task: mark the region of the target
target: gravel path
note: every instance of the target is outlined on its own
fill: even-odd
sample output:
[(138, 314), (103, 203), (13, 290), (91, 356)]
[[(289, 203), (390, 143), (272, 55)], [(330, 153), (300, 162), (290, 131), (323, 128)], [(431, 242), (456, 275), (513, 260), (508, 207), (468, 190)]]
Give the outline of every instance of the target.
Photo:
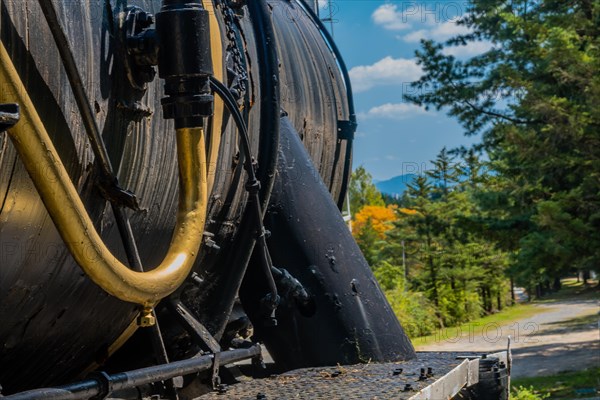
[(505, 325), (491, 324), (484, 327), (481, 334), (476, 335), (472, 332), (463, 332), (461, 337), (447, 338), (441, 337), (433, 343), (418, 347), (418, 351), (458, 351), (491, 352), (506, 349), (509, 334), (512, 339), (513, 367), (512, 377), (522, 377), (552, 375), (562, 371), (579, 370), (591, 367), (600, 367), (600, 304), (598, 300), (570, 300), (537, 305), (539, 313), (531, 317)]

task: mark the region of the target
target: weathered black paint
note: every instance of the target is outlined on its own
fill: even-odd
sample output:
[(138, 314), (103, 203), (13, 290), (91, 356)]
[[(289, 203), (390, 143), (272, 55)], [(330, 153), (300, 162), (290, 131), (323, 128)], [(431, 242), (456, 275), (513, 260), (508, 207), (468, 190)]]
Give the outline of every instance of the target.
[(266, 290), (261, 282), (261, 273), (255, 261), (251, 264), (241, 295), (242, 303), (254, 323), (257, 338), (264, 341), (277, 365), (284, 369), (365, 362), (370, 361), (378, 362), (412, 359), (415, 355), (413, 348), (375, 280), (367, 263), (351, 235), (328, 190), (314, 166), (296, 131), (288, 119), (284, 118), (281, 125), (280, 150), (277, 177), (264, 225), (272, 232), (269, 244), (274, 265), (288, 270), (314, 298), (314, 315), (303, 313), (292, 299), (284, 299), (277, 312), (278, 325), (274, 327), (261, 324), (262, 310), (256, 306), (261, 293)]
[[(85, 276), (68, 253), (6, 135), (0, 134), (0, 337), (0, 381), (5, 393), (65, 382), (79, 375), (90, 363), (106, 361), (108, 348), (135, 317), (136, 307), (108, 296)], [(173, 229), (177, 202), (177, 171), (173, 125), (161, 117), (162, 81), (149, 82), (147, 91), (132, 86), (120, 61), (126, 58), (123, 42), (119, 41), (116, 21), (128, 6), (136, 6), (155, 14), (160, 10), (160, 0), (106, 0), (72, 1), (52, 0), (82, 79), (83, 91), (93, 106), (95, 119), (122, 188), (135, 192), (142, 209), (128, 212), (144, 268), (149, 269), (163, 258)], [(285, 111), (315, 165), (314, 173), (324, 178), (326, 191), (338, 202), (343, 198), (350, 149), (346, 141), (339, 141), (337, 122), (350, 119), (346, 89), (335, 58), (314, 22), (295, 1), (269, 0), (269, 6), (254, 0), (236, 11), (235, 35), (244, 50), (243, 58), (249, 78), (247, 114), (252, 152), (258, 159), (263, 207), (267, 206), (276, 173), (280, 111)], [(71, 88), (38, 0), (1, 1), (1, 39), (7, 48), (102, 238), (123, 262), (126, 258), (111, 210), (97, 189), (98, 171)], [(230, 124), (225, 123), (213, 190), (210, 198), (207, 230), (221, 251), (204, 248), (195, 269), (205, 284), (202, 288), (186, 286), (178, 294), (217, 338), (223, 333), (253, 247), (254, 224), (246, 211), (245, 177), (238, 155), (238, 138)], [(356, 332), (357, 341), (342, 344), (349, 352), (348, 361), (359, 355), (350, 348), (357, 343), (365, 349), (398, 344), (390, 339), (377, 339), (380, 345), (368, 344), (374, 337), (334, 318), (324, 330), (323, 343), (335, 343), (334, 331)], [(359, 295), (339, 301), (345, 307), (363, 307), (369, 314), (377, 309), (375, 302), (384, 301), (371, 278), (365, 281), (358, 275)], [(287, 366), (298, 361), (297, 348), (271, 347)], [(285, 238), (301, 233), (292, 226), (271, 244), (287, 244)], [(317, 298), (335, 305), (334, 291), (328, 290)], [(329, 255), (329, 259), (354, 256), (355, 249)], [(313, 356), (314, 349), (307, 352), (304, 364), (326, 360)], [(281, 264), (305, 285), (306, 276)], [(223, 14), (217, 6), (216, 18), (225, 33)], [(398, 354), (411, 355), (411, 348), (397, 347)], [(310, 323), (296, 332), (308, 334), (314, 326)], [(265, 294), (260, 287), (262, 277), (255, 289), (257, 297)], [(338, 279), (338, 275), (323, 274), (322, 279)], [(283, 248), (274, 252), (278, 263)], [(393, 358), (383, 349), (382, 358)], [(336, 207), (325, 210), (337, 215)], [(223, 43), (224, 52), (229, 52), (228, 43)], [(282, 329), (290, 326), (284, 317)], [(339, 347), (329, 354), (339, 356)], [(383, 327), (376, 325), (374, 331), (381, 332)], [(310, 281), (307, 287), (320, 288)], [(289, 363), (286, 352), (294, 355)], [(305, 153), (304, 164), (311, 163)], [(393, 324), (389, 330), (399, 332)]]
[[(0, 381), (6, 393), (69, 380), (93, 363), (105, 361), (108, 348), (134, 319), (137, 307), (111, 297), (93, 284), (81, 271), (67, 251), (42, 204), (29, 177), (5, 135), (0, 135), (0, 318)], [(132, 190), (140, 200), (141, 210), (129, 214), (144, 266), (149, 269), (160, 262), (166, 250), (174, 223), (177, 200), (177, 171), (173, 124), (164, 120), (161, 115), (162, 82), (156, 80), (149, 84), (146, 95), (131, 88), (118, 61), (125, 56), (119, 44), (114, 19), (131, 4), (155, 13), (160, 9), (160, 1), (98, 1), (54, 1), (88, 96), (95, 109), (95, 117), (122, 187)], [(37, 0), (2, 1), (2, 40), (12, 57), (34, 103), (87, 207), (96, 226), (109, 247), (122, 261), (126, 260), (112, 213), (93, 184), (99, 174), (94, 165), (82, 121), (59, 55)], [(243, 168), (233, 163), (237, 149), (234, 132), (225, 127), (210, 205), (209, 230), (224, 251), (218, 254), (203, 252), (197, 265), (220, 264), (222, 254), (238, 254), (242, 260), (253, 248), (237, 235), (245, 207), (244, 181), (236, 178)], [(260, 162), (271, 163), (269, 154), (259, 153), (258, 148), (261, 136), (258, 104), (250, 110), (251, 145)], [(253, 84), (249, 90), (258, 98), (260, 80), (255, 70)], [(248, 47), (248, 56), (257, 60), (252, 47)], [(220, 304), (226, 310), (229, 304)]]

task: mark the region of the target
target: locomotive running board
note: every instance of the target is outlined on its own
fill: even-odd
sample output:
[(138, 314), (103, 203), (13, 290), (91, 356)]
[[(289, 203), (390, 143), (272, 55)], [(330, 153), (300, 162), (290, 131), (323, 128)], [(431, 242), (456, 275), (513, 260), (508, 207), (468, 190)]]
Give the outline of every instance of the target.
[[(446, 353), (426, 352), (418, 353), (417, 359), (402, 362), (314, 368), (299, 369), (275, 376), (229, 386), (225, 397), (229, 399), (327, 399), (331, 400), (352, 399), (436, 400), (457, 398), (466, 399), (475, 399), (482, 398), (499, 400), (508, 398), (508, 376), (506, 368), (508, 364), (508, 351), (484, 355), (477, 355), (461, 353)], [(203, 396), (195, 400), (223, 400), (223, 393)]]

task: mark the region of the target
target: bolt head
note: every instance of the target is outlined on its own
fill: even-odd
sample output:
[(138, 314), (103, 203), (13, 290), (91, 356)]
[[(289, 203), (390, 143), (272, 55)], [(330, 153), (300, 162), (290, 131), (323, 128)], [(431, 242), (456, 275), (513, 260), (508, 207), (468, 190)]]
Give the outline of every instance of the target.
[(143, 328), (146, 327), (150, 327), (155, 325), (156, 323), (156, 319), (152, 313), (146, 313), (141, 315), (140, 315), (137, 320), (138, 326)]

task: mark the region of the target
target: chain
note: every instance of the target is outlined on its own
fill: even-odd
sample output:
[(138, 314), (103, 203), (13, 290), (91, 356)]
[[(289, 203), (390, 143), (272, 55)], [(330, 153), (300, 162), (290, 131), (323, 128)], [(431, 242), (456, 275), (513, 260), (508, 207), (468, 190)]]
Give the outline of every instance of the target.
[(233, 9), (229, 4), (232, 2), (225, 0), (217, 0), (216, 4), (221, 13), (225, 23), (226, 35), (228, 42), (227, 49), (228, 57), (232, 57), (228, 60), (227, 71), (228, 69), (230, 89), (238, 101), (245, 97), (248, 87), (248, 75), (245, 60), (240, 49), (239, 41), (242, 40), (237, 27), (238, 23), (238, 17)]

